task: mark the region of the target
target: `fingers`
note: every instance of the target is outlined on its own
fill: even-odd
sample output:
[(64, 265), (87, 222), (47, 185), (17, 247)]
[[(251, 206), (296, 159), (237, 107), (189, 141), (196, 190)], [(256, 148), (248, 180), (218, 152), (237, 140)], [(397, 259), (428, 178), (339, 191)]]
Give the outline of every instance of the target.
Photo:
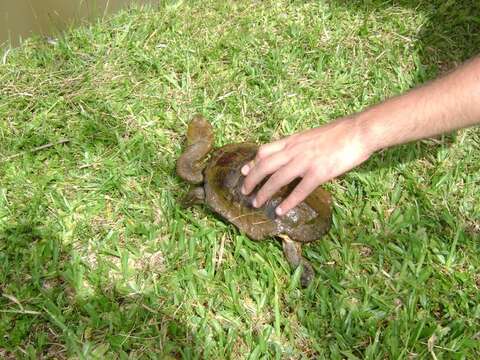
[(258, 162), (255, 162), (255, 166), (251, 169), (248, 175), (245, 179), (243, 184), (242, 191), (243, 194), (248, 194), (267, 176), (273, 173), (279, 169), (290, 161), (290, 155), (280, 152), (278, 152), (268, 157), (264, 158)]
[(251, 161), (247, 164), (242, 167), (241, 171), (244, 176), (248, 175), (252, 168), (262, 160), (279, 151), (283, 150), (285, 143), (284, 139), (278, 141), (267, 144), (261, 146), (258, 151), (254, 160)]
[(298, 177), (302, 176), (304, 172), (304, 165), (295, 160), (290, 162), (271, 176), (265, 184), (260, 189), (257, 194), (253, 205), (256, 207), (260, 207), (277, 192), (281, 188), (289, 183)]
[(320, 183), (319, 178), (311, 174), (307, 174), (284, 201), (276, 208), (276, 212), (278, 216), (284, 215), (290, 210), (296, 206), (306, 198)]
[(250, 171), (255, 165), (255, 160), (253, 160), (243, 166), (241, 169), (241, 171), (242, 175), (247, 176)]

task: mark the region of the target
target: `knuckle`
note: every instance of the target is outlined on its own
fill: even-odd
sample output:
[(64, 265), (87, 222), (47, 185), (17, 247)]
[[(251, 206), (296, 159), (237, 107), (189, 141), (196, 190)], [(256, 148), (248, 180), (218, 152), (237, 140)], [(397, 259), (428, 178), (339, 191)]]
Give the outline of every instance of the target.
[(269, 178), (269, 179), (262, 187), (259, 192), (259, 195), (263, 198), (267, 198), (274, 193), (276, 188), (277, 188), (277, 183), (273, 177), (273, 176)]
[(268, 182), (269, 186), (274, 186), (280, 182), (282, 182), (281, 181), (283, 177), (281, 172), (279, 171), (277, 171), (277, 172), (271, 175)]
[(262, 177), (268, 174), (270, 171), (272, 167), (272, 163), (266, 159), (262, 159), (257, 163), (257, 167), (258, 175)]
[(268, 147), (265, 145), (261, 145), (258, 150), (257, 153), (257, 158), (261, 159), (265, 157), (268, 151)]
[(256, 196), (256, 199), (259, 205), (263, 204), (266, 199), (266, 195), (262, 192), (262, 190), (258, 192)]
[(285, 145), (284, 150), (285, 151), (290, 154), (297, 154), (296, 148), (297, 150), (297, 144), (294, 142), (290, 142)]
[(248, 190), (252, 189), (254, 185), (254, 181), (253, 181), (252, 177), (249, 176), (244, 179), (244, 184), (243, 182), (244, 187)]
[(289, 198), (286, 201), (287, 204), (290, 209), (293, 208), (299, 204), (305, 199), (306, 195), (302, 193), (298, 192), (293, 192)]
[(283, 172), (279, 171), (272, 175), (266, 185), (268, 184), (268, 186), (271, 191), (275, 191), (279, 189), (280, 187), (286, 183), (287, 176)]
[(262, 187), (258, 192), (256, 196), (256, 198), (259, 204), (263, 204), (268, 198), (268, 193), (264, 187)]
[(291, 196), (291, 201), (294, 202), (298, 201), (298, 200), (303, 198), (306, 192), (306, 190), (305, 188), (301, 186), (298, 186), (292, 191)]
[(270, 193), (271, 193), (271, 187), (266, 183), (259, 191), (257, 197), (261, 200), (268, 198)]
[(265, 158), (257, 158), (255, 161), (255, 168), (257, 169), (261, 169), (265, 166), (267, 162), (266, 163)]
[(307, 171), (306, 175), (309, 176), (310, 176), (317, 180), (321, 179), (324, 173), (324, 169), (318, 166), (313, 166)]

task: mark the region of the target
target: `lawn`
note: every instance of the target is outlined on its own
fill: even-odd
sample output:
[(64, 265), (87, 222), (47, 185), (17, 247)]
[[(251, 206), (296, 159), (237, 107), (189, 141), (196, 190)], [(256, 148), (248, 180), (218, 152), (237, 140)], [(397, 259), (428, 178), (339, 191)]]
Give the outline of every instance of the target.
[(360, 110), (438, 76), (480, 50), (480, 4), (476, 1), (216, 1), (166, 1), (158, 6), (130, 8), (96, 23), (73, 28), (53, 41), (39, 37), (25, 41), (21, 47), (0, 52), (0, 358), (291, 359), (474, 359), (480, 356), (480, 129), (470, 129), (377, 153), (363, 166), (325, 185), (334, 197), (333, 227), (325, 237), (304, 250), (316, 271), (316, 278), (306, 290), (299, 287), (299, 273), (291, 273), (278, 241), (254, 242), (204, 208), (182, 209), (177, 201), (187, 187), (175, 174), (175, 160), (181, 152), (187, 121), (199, 111), (214, 125), (217, 145), (248, 140), (261, 143), (328, 122)]

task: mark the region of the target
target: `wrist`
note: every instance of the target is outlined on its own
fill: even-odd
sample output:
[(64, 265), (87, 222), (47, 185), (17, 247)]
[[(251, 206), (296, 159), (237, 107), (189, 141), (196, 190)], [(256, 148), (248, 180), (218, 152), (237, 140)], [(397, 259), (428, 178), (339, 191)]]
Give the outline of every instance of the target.
[(367, 158), (377, 151), (378, 151), (385, 147), (382, 143), (382, 137), (376, 124), (375, 118), (368, 113), (368, 111), (363, 112), (355, 115), (351, 118), (358, 142), (360, 148)]
[(418, 97), (408, 94), (398, 97), (394, 97), (367, 109), (355, 116), (356, 122), (363, 139), (364, 145), (370, 154), (392, 146), (413, 140), (412, 136), (416, 133), (418, 124), (414, 121), (405, 121), (406, 118), (411, 120), (412, 108), (418, 107)]

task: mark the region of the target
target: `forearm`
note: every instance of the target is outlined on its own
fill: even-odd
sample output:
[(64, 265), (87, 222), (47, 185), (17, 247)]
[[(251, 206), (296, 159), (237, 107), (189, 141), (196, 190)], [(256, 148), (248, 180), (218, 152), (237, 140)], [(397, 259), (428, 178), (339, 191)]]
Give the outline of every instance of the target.
[(346, 172), (368, 159), (373, 152), (386, 147), (440, 134), (479, 123), (480, 117), (480, 57), (464, 65), (449, 75), (413, 90), (404, 95), (393, 98), (353, 116), (346, 117), (317, 128), (293, 135), (261, 147), (255, 158), (242, 168), (242, 173), (246, 176), (242, 189), (244, 195), (250, 194), (268, 175), (268, 179), (261, 187), (252, 203), (255, 208), (261, 206), (281, 188), (297, 178), (303, 178), (290, 194), (276, 209), (277, 215), (283, 215), (302, 201), (319, 185)]
[(448, 75), (400, 96), (390, 99), (359, 114), (355, 118), (366, 138), (367, 145), (372, 152), (380, 149), (407, 142), (437, 135), (457, 129), (471, 126), (480, 122), (480, 58), (475, 58)]

